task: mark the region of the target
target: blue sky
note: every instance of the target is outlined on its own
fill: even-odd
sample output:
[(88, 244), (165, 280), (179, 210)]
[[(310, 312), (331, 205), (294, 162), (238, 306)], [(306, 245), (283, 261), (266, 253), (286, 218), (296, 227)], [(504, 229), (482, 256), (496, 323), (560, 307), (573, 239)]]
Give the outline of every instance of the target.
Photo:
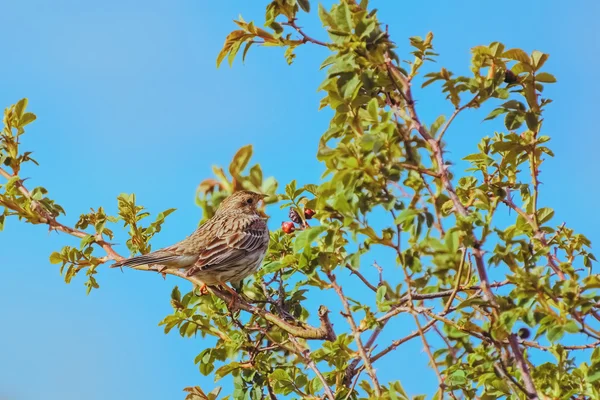
[[(252, 48), (245, 64), (215, 69), (215, 58), (239, 13), (247, 20), (261, 20), (267, 1), (159, 1), (107, 0), (100, 2), (24, 0), (4, 3), (1, 29), (3, 56), (0, 65), (0, 104), (3, 108), (26, 96), (39, 120), (30, 125), (23, 146), (32, 151), (42, 167), (26, 169), (22, 175), (30, 178), (27, 184), (46, 186), (53, 198), (67, 210), (66, 223), (73, 223), (82, 212), (101, 205), (114, 213), (117, 194), (135, 192), (139, 202), (155, 213), (171, 207), (177, 208), (153, 243), (156, 248), (179, 240), (194, 229), (201, 215), (193, 200), (197, 183), (211, 175), (211, 164), (225, 165), (240, 146), (251, 143), (266, 175), (275, 175), (281, 183), (297, 178), (300, 182), (316, 182), (323, 170), (314, 158), (319, 137), (327, 128), (330, 112), (317, 110), (320, 96), (316, 91), (323, 74), (317, 69), (327, 51), (309, 46), (299, 49), (295, 65), (288, 67), (279, 49)], [(213, 387), (212, 378), (199, 375), (192, 359), (204, 347), (200, 339), (186, 340), (175, 334), (165, 335), (156, 324), (170, 311), (169, 294), (176, 279), (163, 280), (152, 274), (102, 270), (98, 277), (102, 288), (87, 296), (81, 280), (65, 285), (56, 268), (48, 263), (48, 254), (66, 244), (76, 244), (71, 238), (49, 233), (43, 226), (27, 226), (10, 219), (0, 237), (0, 322), (0, 400), (67, 399), (181, 399), (183, 386)], [(531, 1), (517, 4), (473, 1), (445, 2), (371, 1), (405, 56), (408, 37), (433, 31), (440, 64), (457, 73), (467, 73), (471, 47), (497, 40), (529, 51), (537, 49), (552, 55), (545, 67), (560, 80), (546, 91), (555, 101), (548, 109), (544, 127), (557, 158), (548, 160), (542, 168), (542, 204), (555, 207), (557, 224), (563, 221), (596, 242), (600, 239), (596, 209), (600, 192), (596, 183), (600, 164), (596, 155), (599, 142), (596, 125), (600, 39), (595, 26), (600, 6), (595, 2)], [(398, 351), (396, 357), (412, 361), (398, 364), (393, 358), (378, 366), (387, 378), (402, 379), (407, 389), (415, 394), (421, 379), (436, 384), (417, 342)], [(475, 149), (476, 141), (501, 126), (481, 123), (483, 110), (458, 119), (447, 136), (451, 159), (463, 166), (458, 160)], [(452, 111), (433, 86), (417, 93), (422, 117), (430, 124), (439, 114)], [(314, 12), (301, 21), (307, 32), (324, 39)]]

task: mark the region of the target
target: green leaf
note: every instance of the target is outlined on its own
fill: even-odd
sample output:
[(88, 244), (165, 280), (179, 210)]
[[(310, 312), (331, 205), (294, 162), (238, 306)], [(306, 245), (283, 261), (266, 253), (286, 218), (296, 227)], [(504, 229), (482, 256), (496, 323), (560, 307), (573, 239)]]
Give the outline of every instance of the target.
[(324, 226), (318, 226), (316, 227), (312, 227), (304, 230), (297, 234), (296, 238), (294, 242), (294, 252), (298, 252), (302, 250), (308, 246), (322, 233), (328, 229)]
[(503, 58), (506, 58), (524, 63), (528, 65), (530, 65), (530, 61), (531, 62), (530, 58), (526, 52), (520, 49), (516, 48), (505, 51), (502, 55)]
[(261, 270), (262, 273), (266, 275), (266, 274), (273, 273), (280, 270), (285, 267), (285, 264), (279, 261), (273, 261), (264, 266)]
[(600, 380), (600, 368), (596, 368), (595, 372), (594, 370), (592, 370), (588, 371), (587, 381), (590, 383), (596, 382), (596, 381)]
[(27, 98), (23, 98), (16, 103), (14, 110), (14, 112), (18, 118), (19, 120), (23, 115), (28, 103), (28, 99)]
[(434, 122), (431, 127), (430, 129), (430, 133), (433, 137), (436, 134), (439, 129), (444, 123), (446, 119), (447, 118), (443, 115), (440, 115)]
[(270, 377), (276, 381), (291, 381), (291, 377), (290, 376), (284, 369), (278, 368), (273, 371), (270, 375)]
[(521, 102), (516, 100), (510, 100), (502, 104), (502, 107), (513, 110), (521, 111), (525, 111), (526, 109), (525, 105)]
[(519, 128), (522, 124), (524, 119), (523, 115), (517, 112), (510, 112), (506, 115), (505, 120), (505, 126), (510, 130), (515, 130)]
[(321, 3), (319, 3), (318, 6), (318, 14), (323, 26), (326, 26), (333, 27), (334, 25), (333, 19)]
[(229, 171), (232, 176), (235, 177), (239, 176), (240, 172), (242, 172), (247, 165), (251, 158), (253, 151), (252, 145), (246, 145), (238, 150), (238, 151), (234, 156), (232, 161), (229, 167)]
[(540, 73), (535, 75), (535, 79), (537, 82), (548, 83), (553, 83), (557, 82), (556, 78), (551, 74), (546, 72), (542, 72)]
[(507, 111), (506, 109), (502, 108), (497, 108), (488, 114), (488, 116), (483, 120), (491, 120), (502, 114), (506, 113)]
[(573, 333), (577, 333), (581, 332), (581, 328), (579, 326), (576, 322), (571, 320), (564, 325), (563, 324), (563, 328), (566, 332)]
[(367, 110), (371, 118), (376, 121), (378, 120), (378, 102), (376, 98), (372, 98), (368, 103), (367, 106)]
[(53, 252), (50, 256), (49, 259), (51, 264), (59, 264), (63, 262), (63, 259), (61, 255), (57, 252)]
[(459, 241), (460, 237), (459, 236), (460, 234), (458, 230), (454, 229), (454, 230), (447, 232), (445, 236), (445, 240), (446, 246), (450, 252), (455, 253), (458, 251), (460, 242)]
[(537, 117), (534, 112), (529, 111), (525, 113), (525, 121), (527, 125), (528, 128), (532, 131), (537, 131), (537, 130), (539, 126), (539, 122)]
[(300, 7), (304, 12), (309, 13), (310, 11), (310, 4), (308, 0), (297, 0), (298, 3)]
[(353, 24), (352, 23), (352, 16), (348, 4), (345, 2), (343, 2), (333, 9), (332, 16), (336, 25), (334, 29), (349, 33), (352, 29)]
[(32, 122), (35, 120), (36, 120), (36, 115), (32, 113), (28, 112), (22, 115), (19, 120), (19, 124), (22, 128), (23, 127)]
[(359, 88), (361, 84), (361, 82), (360, 78), (358, 74), (356, 74), (348, 81), (344, 87), (343, 98), (352, 100), (355, 98)]
[(462, 370), (455, 370), (448, 378), (449, 382), (448, 384), (452, 386), (458, 386), (463, 385), (467, 382), (466, 379), (466, 375), (464, 371)]
[(546, 334), (547, 339), (551, 342), (553, 342), (557, 341), (561, 338), (563, 337), (564, 333), (563, 327), (561, 326), (552, 326), (554, 327), (550, 328)]
[(217, 369), (214, 373), (215, 377), (215, 381), (217, 381), (221, 379), (225, 376), (238, 369), (240, 364), (237, 362), (233, 362), (231, 363), (223, 366)]
[(550, 208), (540, 208), (537, 213), (537, 219), (540, 225), (550, 220), (554, 215), (554, 210)]
[(394, 221), (395, 225), (399, 225), (408, 220), (421, 213), (419, 210), (411, 209), (405, 209), (400, 214), (399, 213)]
[(387, 290), (387, 289), (386, 285), (382, 285), (377, 289), (376, 296), (376, 302), (378, 303), (382, 303), (385, 301), (385, 297)]
[(545, 63), (549, 57), (549, 55), (536, 50), (535, 49), (532, 53), (531, 58), (532, 59), (535, 70), (539, 70)]
[(179, 288), (178, 290), (178, 286), (175, 286), (172, 290), (171, 295), (171, 299), (178, 301), (178, 302), (181, 301), (181, 294)]
[(254, 43), (253, 41), (248, 41), (245, 46), (242, 55), (242, 62), (245, 62), (246, 56), (250, 48)]

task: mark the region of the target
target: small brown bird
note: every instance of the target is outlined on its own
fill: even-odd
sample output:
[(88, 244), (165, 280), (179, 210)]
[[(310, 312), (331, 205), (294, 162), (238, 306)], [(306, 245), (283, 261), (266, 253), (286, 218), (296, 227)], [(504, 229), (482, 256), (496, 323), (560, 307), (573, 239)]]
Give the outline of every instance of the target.
[(203, 281), (202, 292), (209, 286), (220, 285), (237, 297), (237, 293), (227, 286), (226, 282), (238, 283), (258, 270), (266, 253), (270, 239), (266, 221), (259, 213), (257, 205), (266, 195), (244, 190), (236, 192), (224, 200), (220, 205), (214, 216), (204, 223), (193, 233), (185, 239), (178, 243), (151, 253), (119, 261), (110, 267), (133, 267), (141, 265), (159, 265), (159, 272), (170, 268), (187, 270), (186, 276), (195, 276)]

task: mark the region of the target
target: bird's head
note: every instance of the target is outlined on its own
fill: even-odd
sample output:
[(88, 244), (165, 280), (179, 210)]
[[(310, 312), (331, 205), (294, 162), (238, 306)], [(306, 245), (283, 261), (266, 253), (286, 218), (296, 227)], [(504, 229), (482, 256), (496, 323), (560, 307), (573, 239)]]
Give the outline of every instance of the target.
[(231, 211), (236, 211), (251, 214), (257, 214), (263, 216), (265, 215), (259, 210), (260, 202), (267, 196), (262, 194), (246, 190), (242, 190), (234, 193), (222, 201), (216, 213), (216, 215)]

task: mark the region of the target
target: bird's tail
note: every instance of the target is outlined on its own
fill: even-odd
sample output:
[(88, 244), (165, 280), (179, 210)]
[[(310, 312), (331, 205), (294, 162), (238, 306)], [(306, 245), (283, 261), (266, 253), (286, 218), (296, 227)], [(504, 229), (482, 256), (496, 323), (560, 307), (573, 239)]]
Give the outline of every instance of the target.
[(155, 252), (144, 255), (142, 255), (119, 261), (110, 266), (111, 268), (122, 267), (134, 267), (142, 265), (157, 264), (168, 264), (176, 259), (178, 256), (170, 254), (166, 254), (159, 252)]

